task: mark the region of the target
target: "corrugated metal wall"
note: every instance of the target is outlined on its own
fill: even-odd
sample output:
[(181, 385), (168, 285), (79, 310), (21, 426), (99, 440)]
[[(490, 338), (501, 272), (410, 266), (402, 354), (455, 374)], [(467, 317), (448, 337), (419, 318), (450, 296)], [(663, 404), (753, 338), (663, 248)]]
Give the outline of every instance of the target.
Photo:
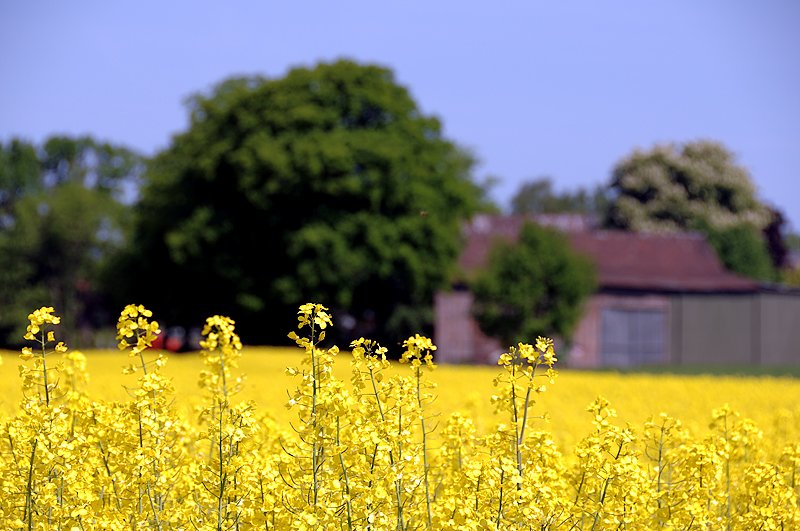
[(672, 298), (671, 357), (673, 363), (686, 364), (800, 364), (800, 296), (775, 293), (751, 294), (677, 295)]
[(764, 364), (781, 365), (791, 365), (800, 364), (800, 295), (795, 295), (766, 293), (760, 296), (761, 335), (760, 340), (761, 345), (760, 362)]
[[(588, 301), (585, 314), (574, 336), (571, 364), (577, 367), (596, 367), (608, 363), (628, 366), (642, 361), (641, 357), (630, 360), (610, 360), (602, 358), (603, 333), (602, 318), (604, 310), (661, 311), (666, 313), (666, 354), (663, 360), (664, 364), (800, 365), (800, 293), (765, 292), (757, 294), (728, 294), (630, 295), (596, 294)], [(497, 341), (481, 333), (471, 314), (473, 295), (465, 290), (438, 294), (436, 298), (436, 325), (435, 341), (438, 346), (437, 361), (445, 363), (493, 363), (504, 347)]]

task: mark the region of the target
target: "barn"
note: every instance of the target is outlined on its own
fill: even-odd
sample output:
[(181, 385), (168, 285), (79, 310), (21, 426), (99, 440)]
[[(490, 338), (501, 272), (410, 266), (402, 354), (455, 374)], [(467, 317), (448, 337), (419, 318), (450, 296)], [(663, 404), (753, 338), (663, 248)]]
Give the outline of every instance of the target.
[[(572, 215), (516, 216), (480, 215), (464, 227), (465, 245), (458, 262), (466, 279), (486, 264), (492, 244), (499, 239), (513, 242), (527, 220), (564, 231), (574, 250), (587, 256), (597, 268), (598, 289), (585, 303), (582, 318), (569, 343), (560, 346), (570, 367), (584, 368), (679, 364), (690, 365), (732, 364), (800, 365), (800, 291), (761, 283), (727, 271), (703, 236), (695, 233), (639, 233), (599, 230), (587, 218)], [(435, 296), (435, 338), (439, 363), (493, 363), (506, 346), (482, 333), (472, 316), (473, 297), (465, 282)]]

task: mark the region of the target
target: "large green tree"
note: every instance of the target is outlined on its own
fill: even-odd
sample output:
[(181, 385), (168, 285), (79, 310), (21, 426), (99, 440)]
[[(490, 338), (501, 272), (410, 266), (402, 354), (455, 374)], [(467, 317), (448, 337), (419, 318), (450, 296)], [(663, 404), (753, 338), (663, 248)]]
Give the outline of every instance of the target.
[(711, 141), (697, 141), (684, 144), (672, 144), (657, 145), (646, 151), (637, 150), (619, 162), (613, 170), (610, 186), (610, 203), (605, 220), (606, 227), (638, 231), (677, 231), (696, 230), (704, 233), (715, 247), (723, 263), (737, 272), (758, 278), (773, 278), (774, 274), (763, 231), (770, 224), (771, 212), (757, 199), (755, 187), (747, 170), (736, 162), (734, 155), (721, 144)]
[(487, 267), (470, 283), (475, 299), (473, 313), (482, 331), (490, 336), (499, 338), (506, 344), (534, 341), (538, 336), (558, 337), (568, 341), (582, 314), (582, 303), (596, 288), (596, 278), (594, 268), (589, 259), (574, 252), (564, 234), (553, 229), (539, 226), (533, 223), (527, 223), (522, 227), (517, 243), (499, 242), (492, 248)]
[[(242, 78), (222, 82), (210, 95), (191, 98), (191, 126), (151, 162), (138, 210), (135, 243), (124, 277), (133, 281), (133, 291), (170, 323), (198, 324), (210, 313), (226, 313), (236, 320), (247, 342), (284, 342), (290, 316), (303, 301), (316, 300), (333, 308), (341, 317), (346, 311), (357, 325), (352, 333), (372, 332), (392, 342), (431, 321), (432, 295), (448, 278), (460, 248), (461, 223), (481, 206), (484, 192), (471, 181), (472, 158), (443, 136), (439, 120), (422, 113), (408, 92), (386, 68), (342, 60), (309, 68), (296, 68), (280, 79)], [(385, 326), (371, 331), (372, 322)]]
[(86, 137), (52, 136), (39, 146), (15, 139), (0, 148), (0, 340), (10, 344), (19, 341), (29, 312), (42, 305), (55, 306), (62, 317), (64, 334), (77, 346), (76, 329), (80, 326), (92, 327), (100, 324), (107, 310), (101, 304), (104, 288), (101, 284), (102, 271), (108, 259), (124, 245), (126, 206), (142, 168), (142, 159), (128, 149)]

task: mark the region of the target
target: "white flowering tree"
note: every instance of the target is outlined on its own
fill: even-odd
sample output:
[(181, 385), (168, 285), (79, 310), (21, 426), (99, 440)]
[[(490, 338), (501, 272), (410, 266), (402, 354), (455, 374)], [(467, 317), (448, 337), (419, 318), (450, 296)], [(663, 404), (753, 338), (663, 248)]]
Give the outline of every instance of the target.
[(747, 169), (737, 163), (733, 154), (721, 144), (711, 141), (697, 141), (688, 143), (656, 145), (648, 151), (636, 150), (617, 164), (613, 171), (610, 186), (610, 205), (606, 212), (605, 226), (612, 228), (636, 231), (655, 232), (698, 231), (705, 234), (726, 267), (743, 275), (766, 280), (773, 280), (776, 274), (770, 256), (764, 231), (772, 218), (770, 210), (758, 200), (755, 186)]
[(610, 227), (641, 231), (677, 231), (695, 229), (701, 224), (720, 229), (748, 223), (761, 231), (769, 221), (769, 213), (756, 197), (756, 189), (747, 170), (736, 163), (734, 155), (721, 144), (711, 141), (697, 141), (684, 144), (669, 144), (657, 145), (647, 151), (637, 150), (619, 162), (613, 170), (610, 186), (612, 201), (606, 222)]

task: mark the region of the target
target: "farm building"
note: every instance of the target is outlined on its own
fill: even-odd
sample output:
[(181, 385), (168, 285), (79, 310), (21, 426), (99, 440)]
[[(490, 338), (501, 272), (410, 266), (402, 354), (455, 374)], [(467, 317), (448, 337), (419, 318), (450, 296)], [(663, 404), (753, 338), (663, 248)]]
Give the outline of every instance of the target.
[[(458, 263), (467, 276), (485, 265), (492, 245), (497, 239), (514, 241), (526, 219), (564, 231), (575, 250), (588, 256), (597, 269), (598, 290), (586, 301), (582, 319), (575, 330), (566, 358), (570, 366), (582, 368), (668, 364), (750, 364), (781, 365), (800, 364), (800, 292), (762, 284), (727, 271), (704, 238), (695, 233), (651, 234), (596, 230), (584, 217), (564, 215), (534, 217), (481, 215), (475, 218), (465, 229), (466, 244)], [(480, 332), (471, 312), (473, 297), (464, 284), (437, 295), (435, 301), (435, 337), (438, 361), (445, 363), (493, 363), (506, 346)]]

